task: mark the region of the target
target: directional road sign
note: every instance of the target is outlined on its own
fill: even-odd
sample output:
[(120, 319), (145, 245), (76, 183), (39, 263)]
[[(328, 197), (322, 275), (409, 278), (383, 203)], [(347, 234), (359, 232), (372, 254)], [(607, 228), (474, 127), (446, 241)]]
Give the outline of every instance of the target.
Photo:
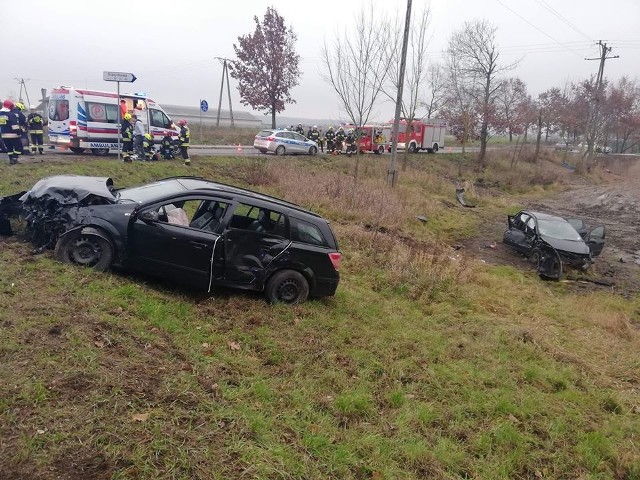
[(202, 112), (207, 112), (208, 108), (208, 104), (206, 100), (201, 100), (200, 105), (200, 109), (201, 107)]
[(137, 77), (133, 73), (121, 72), (115, 72), (103, 71), (103, 81), (127, 82), (131, 82), (130, 83), (135, 81)]

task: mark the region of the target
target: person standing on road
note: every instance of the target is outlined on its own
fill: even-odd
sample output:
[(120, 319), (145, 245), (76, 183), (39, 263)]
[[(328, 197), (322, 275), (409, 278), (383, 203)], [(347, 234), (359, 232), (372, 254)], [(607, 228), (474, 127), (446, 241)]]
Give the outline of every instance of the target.
[(21, 130), (20, 129), (19, 119), (14, 110), (15, 106), (11, 100), (4, 100), (2, 109), (0, 109), (0, 135), (7, 151), (9, 160), (9, 165), (19, 164), (18, 159), (22, 152)]
[(302, 135), (304, 135), (304, 129), (301, 123), (299, 123), (294, 131)]
[(181, 119), (177, 122), (180, 128), (178, 139), (180, 147), (180, 151), (183, 159), (186, 166), (190, 166), (191, 163), (188, 151), (190, 142), (190, 132), (185, 119)]
[(43, 142), (44, 124), (44, 120), (41, 114), (35, 111), (35, 106), (30, 106), (31, 112), (27, 118), (27, 126), (29, 133), (31, 144), (31, 154), (35, 155), (36, 149), (40, 155), (44, 155)]
[(143, 124), (141, 120), (135, 115), (133, 115), (134, 122), (133, 137), (133, 145), (135, 154), (139, 160), (143, 160), (145, 156), (143, 146), (143, 142), (145, 133), (145, 129)]
[(316, 125), (314, 125), (309, 131), (307, 135), (307, 139), (314, 141), (319, 147), (320, 141), (320, 133), (319, 133)]
[(24, 153), (23, 148), (25, 146), (29, 147), (29, 141), (27, 125), (27, 119), (24, 114), (25, 106), (20, 102), (15, 102), (14, 107), (14, 111), (18, 117), (20, 128), (20, 135), (21, 139), (20, 150), (21, 154)]
[(327, 153), (333, 153), (335, 149), (335, 133), (333, 129), (333, 126), (329, 126), (329, 127), (325, 135), (326, 140), (327, 144)]
[(126, 102), (123, 98), (122, 100), (121, 98), (119, 108), (120, 106), (120, 116), (122, 120), (128, 112), (126, 104)]
[(343, 142), (345, 141), (346, 135), (342, 126), (340, 126), (335, 136), (335, 149), (339, 155), (341, 153), (343, 146)]
[(131, 155), (133, 151), (133, 126), (131, 123), (132, 115), (126, 112), (123, 116), (121, 124), (121, 133), (123, 144), (122, 150), (123, 152), (123, 161), (129, 163), (131, 162)]

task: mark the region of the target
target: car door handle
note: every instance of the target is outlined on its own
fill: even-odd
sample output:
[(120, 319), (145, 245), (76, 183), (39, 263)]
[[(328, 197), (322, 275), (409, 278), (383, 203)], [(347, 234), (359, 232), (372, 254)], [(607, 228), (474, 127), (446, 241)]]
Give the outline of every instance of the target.
[(206, 248), (208, 245), (205, 243), (193, 241), (190, 241), (189, 243), (198, 249)]

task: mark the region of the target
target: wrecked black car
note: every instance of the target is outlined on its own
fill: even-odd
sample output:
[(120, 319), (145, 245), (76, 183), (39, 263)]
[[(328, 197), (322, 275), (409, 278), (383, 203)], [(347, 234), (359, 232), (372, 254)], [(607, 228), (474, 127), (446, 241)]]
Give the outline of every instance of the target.
[(338, 287), (341, 256), (336, 239), (328, 222), (320, 216), (291, 203), (255, 192), (194, 177), (173, 177), (136, 187), (116, 190), (110, 178), (65, 175), (41, 179), (28, 192), (0, 198), (0, 226), (4, 235), (11, 233), (11, 218), (20, 216), (25, 224), (25, 235), (38, 249), (54, 249), (56, 258), (63, 262), (103, 270), (117, 266), (144, 272), (210, 291), (213, 284), (263, 292), (271, 302), (300, 303), (311, 297), (332, 296)]
[(593, 263), (593, 259), (602, 252), (605, 242), (605, 227), (601, 225), (588, 230), (581, 219), (568, 219), (544, 213), (532, 211), (521, 211), (516, 215), (508, 216), (508, 227), (503, 236), (503, 242), (528, 257), (537, 268), (539, 274), (543, 277), (553, 279), (559, 279), (562, 275), (564, 265), (569, 265), (576, 268), (587, 268)]

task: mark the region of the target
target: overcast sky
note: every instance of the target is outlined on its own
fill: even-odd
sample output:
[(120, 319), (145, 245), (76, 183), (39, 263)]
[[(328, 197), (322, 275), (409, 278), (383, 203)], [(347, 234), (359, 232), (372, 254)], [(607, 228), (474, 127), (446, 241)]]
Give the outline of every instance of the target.
[[(139, 78), (133, 85), (122, 84), (122, 91), (146, 92), (159, 103), (197, 106), (200, 99), (206, 99), (212, 108), (217, 108), (221, 82), (222, 66), (214, 57), (234, 58), (233, 44), (238, 36), (254, 32), (253, 15), (262, 18), (268, 5), (274, 6), (299, 37), (296, 46), (301, 58), (301, 83), (291, 93), (298, 103), (286, 106), (285, 117), (344, 118), (336, 95), (321, 78), (320, 48), (325, 40), (331, 42), (337, 31), (343, 32), (347, 21), (363, 4), (360, 0), (276, 0), (269, 2), (258, 0), (237, 0), (233, 2), (213, 0), (58, 0), (26, 0), (14, 1), (2, 0), (0, 9), (3, 25), (0, 43), (0, 96), (17, 99), (21, 88), (16, 78), (23, 78), (32, 104), (41, 96), (40, 89), (63, 85), (115, 91), (115, 84), (102, 81), (103, 70), (132, 72)], [(640, 77), (640, 0), (432, 0), (431, 42), (428, 50), (433, 61), (439, 61), (449, 36), (466, 21), (485, 18), (498, 27), (497, 38), (505, 63), (521, 58), (521, 62), (513, 74), (524, 80), (534, 95), (549, 88), (585, 78), (597, 72), (598, 61), (584, 61), (584, 57), (598, 57), (597, 40), (607, 41), (613, 48), (612, 54), (621, 58), (606, 61), (605, 77), (614, 80), (623, 76)], [(406, 0), (374, 0), (375, 9), (382, 18), (405, 13)], [(235, 82), (231, 78), (233, 109), (251, 111), (240, 104)], [(376, 117), (386, 120), (393, 108), (381, 101)], [(423, 0), (413, 0), (414, 12), (423, 5)], [(222, 108), (228, 108), (225, 95)]]

